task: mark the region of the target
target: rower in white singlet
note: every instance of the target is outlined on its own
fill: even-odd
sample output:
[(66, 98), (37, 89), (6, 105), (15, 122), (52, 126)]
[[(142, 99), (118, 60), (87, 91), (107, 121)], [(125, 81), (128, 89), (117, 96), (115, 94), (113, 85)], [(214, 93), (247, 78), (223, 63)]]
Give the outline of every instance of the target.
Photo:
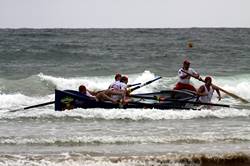
[(120, 80), (122, 76), (121, 77), (121, 73), (120, 75), (119, 73), (115, 75), (115, 82), (114, 82), (110, 85), (108, 89), (120, 89), (119, 84), (120, 86)]
[(111, 90), (113, 94), (112, 93), (112, 98), (115, 100), (122, 100), (120, 99), (124, 100), (125, 97), (127, 92), (127, 88), (128, 78), (126, 76), (122, 76), (120, 80), (121, 81), (117, 81), (112, 84), (112, 86), (110, 86), (110, 90)]
[(199, 97), (199, 101), (205, 103), (210, 103), (213, 95), (214, 90), (216, 90), (216, 91), (218, 95), (218, 99), (221, 100), (221, 97), (219, 89), (216, 87), (212, 86), (212, 78), (208, 76), (205, 79), (205, 84), (199, 87), (198, 92), (197, 90), (197, 94)]

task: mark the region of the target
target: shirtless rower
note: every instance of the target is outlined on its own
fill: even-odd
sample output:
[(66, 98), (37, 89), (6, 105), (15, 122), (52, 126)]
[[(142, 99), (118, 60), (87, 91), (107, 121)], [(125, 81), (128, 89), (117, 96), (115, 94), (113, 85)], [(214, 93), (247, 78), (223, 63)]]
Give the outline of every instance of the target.
[(94, 92), (87, 89), (84, 85), (80, 85), (79, 88), (79, 92), (86, 95), (87, 96), (94, 100), (99, 101), (110, 101), (115, 104), (117, 103), (116, 100), (115, 100), (110, 97), (109, 96), (110, 91), (108, 90), (98, 92)]

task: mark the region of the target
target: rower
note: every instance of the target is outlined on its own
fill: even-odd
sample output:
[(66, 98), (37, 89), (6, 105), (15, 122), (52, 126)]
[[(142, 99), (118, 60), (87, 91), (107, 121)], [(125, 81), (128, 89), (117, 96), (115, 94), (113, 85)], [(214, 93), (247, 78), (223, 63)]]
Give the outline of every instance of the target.
[[(190, 78), (191, 76), (185, 73), (186, 72), (187, 72), (193, 75), (198, 78), (199, 78), (199, 74), (194, 70), (191, 68), (190, 67), (190, 62), (187, 60), (186, 59), (183, 63), (183, 67), (179, 69), (178, 73), (179, 79), (179, 80), (174, 89), (174, 90), (178, 90), (187, 89), (191, 91), (196, 92), (196, 90), (193, 85), (190, 84)], [(184, 70), (185, 72), (183, 72)]]
[(116, 100), (115, 100), (110, 97), (109, 96), (110, 91), (109, 90), (105, 91), (95, 92), (88, 90), (84, 85), (80, 85), (79, 88), (79, 92), (87, 96), (92, 99), (98, 101), (96, 102), (101, 101), (110, 101), (114, 104), (117, 104)]
[(110, 86), (109, 93), (112, 99), (117, 101), (121, 100), (124, 101), (127, 91), (127, 89), (128, 77), (124, 76), (122, 76), (120, 80), (121, 81), (116, 81), (114, 85), (113, 83), (113, 86)]
[(110, 85), (108, 89), (115, 88), (115, 89), (119, 89), (120, 80), (122, 76), (120, 75), (122, 74), (117, 73), (115, 76), (115, 82), (114, 82)]
[[(97, 98), (94, 95), (91, 95), (95, 93), (88, 90), (87, 89), (84, 85), (81, 85), (79, 86), (79, 92), (91, 98), (97, 100)], [(91, 93), (93, 93), (91, 94)]]
[(128, 81), (128, 77), (126, 76), (122, 76), (120, 80), (120, 89), (122, 90), (126, 90)]
[(199, 87), (198, 92), (197, 90), (197, 94), (199, 97), (199, 101), (205, 103), (210, 103), (213, 95), (214, 90), (216, 90), (216, 91), (218, 95), (218, 100), (221, 100), (221, 95), (219, 89), (216, 87), (212, 86), (212, 78), (209, 76), (208, 75), (205, 79), (205, 84)]
[(128, 101), (130, 100), (125, 97), (129, 94), (129, 91), (127, 90), (128, 84), (127, 86), (128, 82), (128, 77), (126, 76), (122, 76), (120, 81), (121, 83), (120, 88), (121, 86), (121, 91), (123, 92), (122, 99), (123, 104), (130, 102)]

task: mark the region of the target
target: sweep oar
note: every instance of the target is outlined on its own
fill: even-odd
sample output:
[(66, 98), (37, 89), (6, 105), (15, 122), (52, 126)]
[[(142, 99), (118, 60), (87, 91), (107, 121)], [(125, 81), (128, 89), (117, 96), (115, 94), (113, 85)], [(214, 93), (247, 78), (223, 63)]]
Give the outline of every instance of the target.
[(134, 95), (130, 95), (130, 97), (135, 98), (147, 99), (159, 101), (170, 101), (176, 103), (186, 103), (198, 105), (206, 105), (210, 106), (225, 107), (231, 108), (244, 109), (250, 109), (250, 105), (230, 105), (224, 104), (210, 103), (194, 101), (180, 100), (167, 98), (163, 98), (163, 99), (159, 97), (155, 96), (148, 96)]
[(145, 86), (154, 82), (157, 80), (161, 79), (163, 77), (159, 76), (153, 79), (154, 80), (147, 81), (147, 82), (143, 84), (130, 89), (129, 91), (130, 93), (133, 92), (133, 91)]
[(39, 104), (26, 107), (13, 110), (8, 111), (10, 112), (14, 112), (22, 110), (27, 110), (28, 109), (40, 107), (52, 104), (56, 103), (54, 102), (56, 101), (52, 101), (48, 102)]
[[(250, 102), (245, 99), (237, 95), (227, 91), (226, 90), (221, 88), (222, 87), (215, 86), (217, 85), (212, 84), (212, 86), (227, 94), (232, 97), (236, 99), (240, 100), (244, 103), (248, 103)], [(199, 81), (206, 82), (204, 80), (200, 78), (200, 79), (189, 73), (183, 70), (182, 69), (183, 72), (195, 78), (196, 79), (198, 79)]]

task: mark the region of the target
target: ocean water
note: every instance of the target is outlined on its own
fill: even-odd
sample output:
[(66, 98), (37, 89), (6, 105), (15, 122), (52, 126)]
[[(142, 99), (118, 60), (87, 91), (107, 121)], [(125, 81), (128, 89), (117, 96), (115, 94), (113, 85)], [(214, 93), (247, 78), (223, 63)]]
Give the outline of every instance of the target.
[[(54, 100), (54, 90), (77, 89), (82, 83), (92, 90), (99, 90), (106, 89), (114, 80), (114, 75), (119, 72), (129, 77), (129, 83), (143, 83), (158, 76), (163, 76), (160, 80), (133, 92), (135, 93), (159, 91), (173, 88), (177, 80), (177, 71), (182, 65), (183, 59), (189, 59), (192, 67), (204, 77), (208, 75), (212, 76), (215, 84), (250, 101), (250, 29), (200, 28), (192, 28), (188, 29), (0, 29), (0, 165), (91, 165), (135, 166), (148, 165), (152, 166), (181, 165), (250, 165), (250, 104), (245, 104), (222, 93), (223, 99), (219, 102), (215, 93), (213, 103), (230, 104), (232, 108), (219, 108), (196, 110), (119, 109), (77, 109), (63, 112), (55, 111), (53, 105), (11, 112), (13, 110)], [(202, 82), (192, 79), (194, 86), (199, 87)], [(187, 46), (190, 42), (194, 45), (191, 49)], [(241, 108), (234, 107), (239, 104)]]

